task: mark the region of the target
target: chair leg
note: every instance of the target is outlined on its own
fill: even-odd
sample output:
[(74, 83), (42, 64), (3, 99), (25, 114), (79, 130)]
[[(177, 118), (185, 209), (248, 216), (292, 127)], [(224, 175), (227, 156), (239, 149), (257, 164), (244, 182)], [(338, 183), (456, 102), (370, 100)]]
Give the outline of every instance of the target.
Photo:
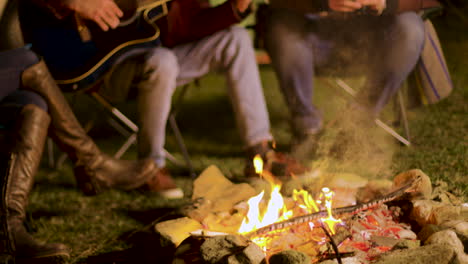
[[(378, 118), (374, 120), (377, 126), (379, 126), (405, 146), (410, 146), (411, 144), (409, 135), (409, 130), (408, 121), (406, 113), (406, 110), (403, 98), (401, 88), (397, 95), (398, 103), (404, 127), (406, 138), (402, 136), (398, 133), (391, 127), (386, 124)], [(349, 94), (353, 97), (357, 96), (357, 92), (344, 81), (340, 78), (335, 78), (334, 84), (330, 81), (326, 79), (326, 83), (330, 86), (334, 87), (338, 86)]]
[[(112, 105), (103, 97), (97, 92), (94, 91), (90, 93), (93, 98), (97, 100), (99, 104), (103, 106), (111, 115), (116, 123), (112, 125), (115, 129), (121, 133), (123, 132), (122, 130), (130, 132), (130, 134), (127, 139), (124, 143), (114, 155), (114, 157), (119, 158), (127, 151), (130, 146), (136, 143), (137, 139), (137, 134), (139, 129), (137, 125), (131, 120), (124, 115), (121, 111)], [(194, 167), (193, 166), (189, 155), (182, 136), (178, 127), (175, 120), (175, 113), (171, 113), (169, 120), (170, 125), (175, 135), (177, 142), (178, 146), (184, 157), (185, 165), (177, 159), (171, 154), (166, 150), (164, 150), (167, 158), (175, 165), (181, 167), (186, 167), (189, 171), (191, 176), (195, 177)]]
[(406, 137), (408, 141), (411, 141), (410, 135), (409, 126), (406, 109), (406, 105), (404, 101), (403, 95), (403, 91), (400, 89), (397, 94), (398, 103), (402, 121), (405, 132)]
[(192, 178), (196, 178), (196, 174), (192, 163), (187, 149), (183, 138), (176, 121), (175, 117), (175, 113), (171, 113), (169, 117), (169, 123), (172, 130), (176, 139), (178, 145), (183, 155), (185, 161), (189, 170), (189, 172)]

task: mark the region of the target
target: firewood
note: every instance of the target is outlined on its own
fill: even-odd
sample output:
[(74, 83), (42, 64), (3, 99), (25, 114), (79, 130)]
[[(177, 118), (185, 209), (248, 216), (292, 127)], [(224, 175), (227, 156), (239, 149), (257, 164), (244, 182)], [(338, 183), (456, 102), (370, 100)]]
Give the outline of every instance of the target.
[(154, 227), (156, 232), (160, 235), (163, 240), (162, 243), (165, 245), (173, 244), (175, 248), (185, 239), (190, 236), (190, 232), (197, 230), (202, 228), (201, 224), (194, 220), (187, 217), (183, 217), (176, 219), (170, 220), (158, 223)]

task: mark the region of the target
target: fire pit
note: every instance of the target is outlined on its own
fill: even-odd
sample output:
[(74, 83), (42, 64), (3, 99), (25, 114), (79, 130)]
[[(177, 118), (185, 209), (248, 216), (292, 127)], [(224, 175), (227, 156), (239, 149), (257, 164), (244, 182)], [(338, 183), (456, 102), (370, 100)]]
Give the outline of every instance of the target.
[[(164, 244), (171, 244), (175, 248), (174, 263), (353, 263), (468, 263), (468, 259), (464, 247), (468, 240), (467, 206), (444, 190), (444, 186), (439, 184), (433, 189), (429, 178), (421, 170), (413, 170), (397, 175), (392, 184), (376, 185), (372, 182), (361, 181), (362, 185), (351, 188), (337, 188), (341, 186), (351, 186), (351, 182), (343, 185), (342, 178), (339, 186), (323, 186), (318, 194), (313, 194), (305, 188), (294, 190), (290, 196), (281, 193), (282, 184), (267, 172), (260, 172), (266, 187), (260, 193), (249, 184), (234, 184), (224, 177), (217, 167), (211, 165), (194, 182), (193, 204), (184, 209), (186, 217), (162, 222), (155, 225), (156, 232), (164, 239)], [(295, 180), (309, 183), (321, 175), (318, 171)]]

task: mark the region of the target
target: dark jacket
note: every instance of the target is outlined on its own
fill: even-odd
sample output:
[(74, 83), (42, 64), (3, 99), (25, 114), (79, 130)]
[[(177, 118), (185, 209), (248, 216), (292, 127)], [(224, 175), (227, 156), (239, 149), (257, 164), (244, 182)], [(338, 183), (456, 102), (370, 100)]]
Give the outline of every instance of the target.
[(207, 2), (202, 2), (198, 0), (173, 0), (170, 4), (170, 8), (166, 17), (159, 20), (158, 25), (161, 30), (161, 38), (164, 45), (168, 47), (197, 40), (226, 28), (241, 21), (246, 14), (242, 14), (238, 13), (234, 5), (233, 1), (227, 1), (215, 7), (209, 6)]

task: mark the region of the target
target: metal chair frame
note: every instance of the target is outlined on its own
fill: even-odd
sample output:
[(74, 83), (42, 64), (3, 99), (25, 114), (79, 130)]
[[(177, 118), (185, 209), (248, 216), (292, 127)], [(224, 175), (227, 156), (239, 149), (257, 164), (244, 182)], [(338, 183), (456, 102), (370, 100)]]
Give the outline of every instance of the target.
[[(113, 156), (116, 158), (120, 158), (131, 146), (137, 143), (137, 136), (139, 129), (137, 124), (136, 124), (114, 105), (100, 94), (94, 88), (98, 87), (101, 83), (97, 83), (91, 88), (85, 91), (85, 93), (95, 100), (99, 106), (105, 109), (110, 118), (107, 121), (117, 132), (125, 138), (125, 141), (120, 146)], [(170, 127), (176, 139), (177, 144), (183, 156), (184, 162), (178, 159), (168, 151), (164, 150), (167, 158), (170, 162), (179, 167), (187, 169), (192, 177), (196, 174), (181, 132), (179, 128), (175, 117), (179, 106), (190, 84), (182, 86), (182, 91), (176, 99), (168, 119)], [(48, 140), (48, 156), (49, 166), (52, 168), (60, 168), (63, 164), (67, 157), (65, 153), (59, 156), (56, 161), (54, 157), (54, 149), (52, 140)], [(90, 119), (84, 126), (85, 129), (88, 133), (94, 126), (96, 119)]]

